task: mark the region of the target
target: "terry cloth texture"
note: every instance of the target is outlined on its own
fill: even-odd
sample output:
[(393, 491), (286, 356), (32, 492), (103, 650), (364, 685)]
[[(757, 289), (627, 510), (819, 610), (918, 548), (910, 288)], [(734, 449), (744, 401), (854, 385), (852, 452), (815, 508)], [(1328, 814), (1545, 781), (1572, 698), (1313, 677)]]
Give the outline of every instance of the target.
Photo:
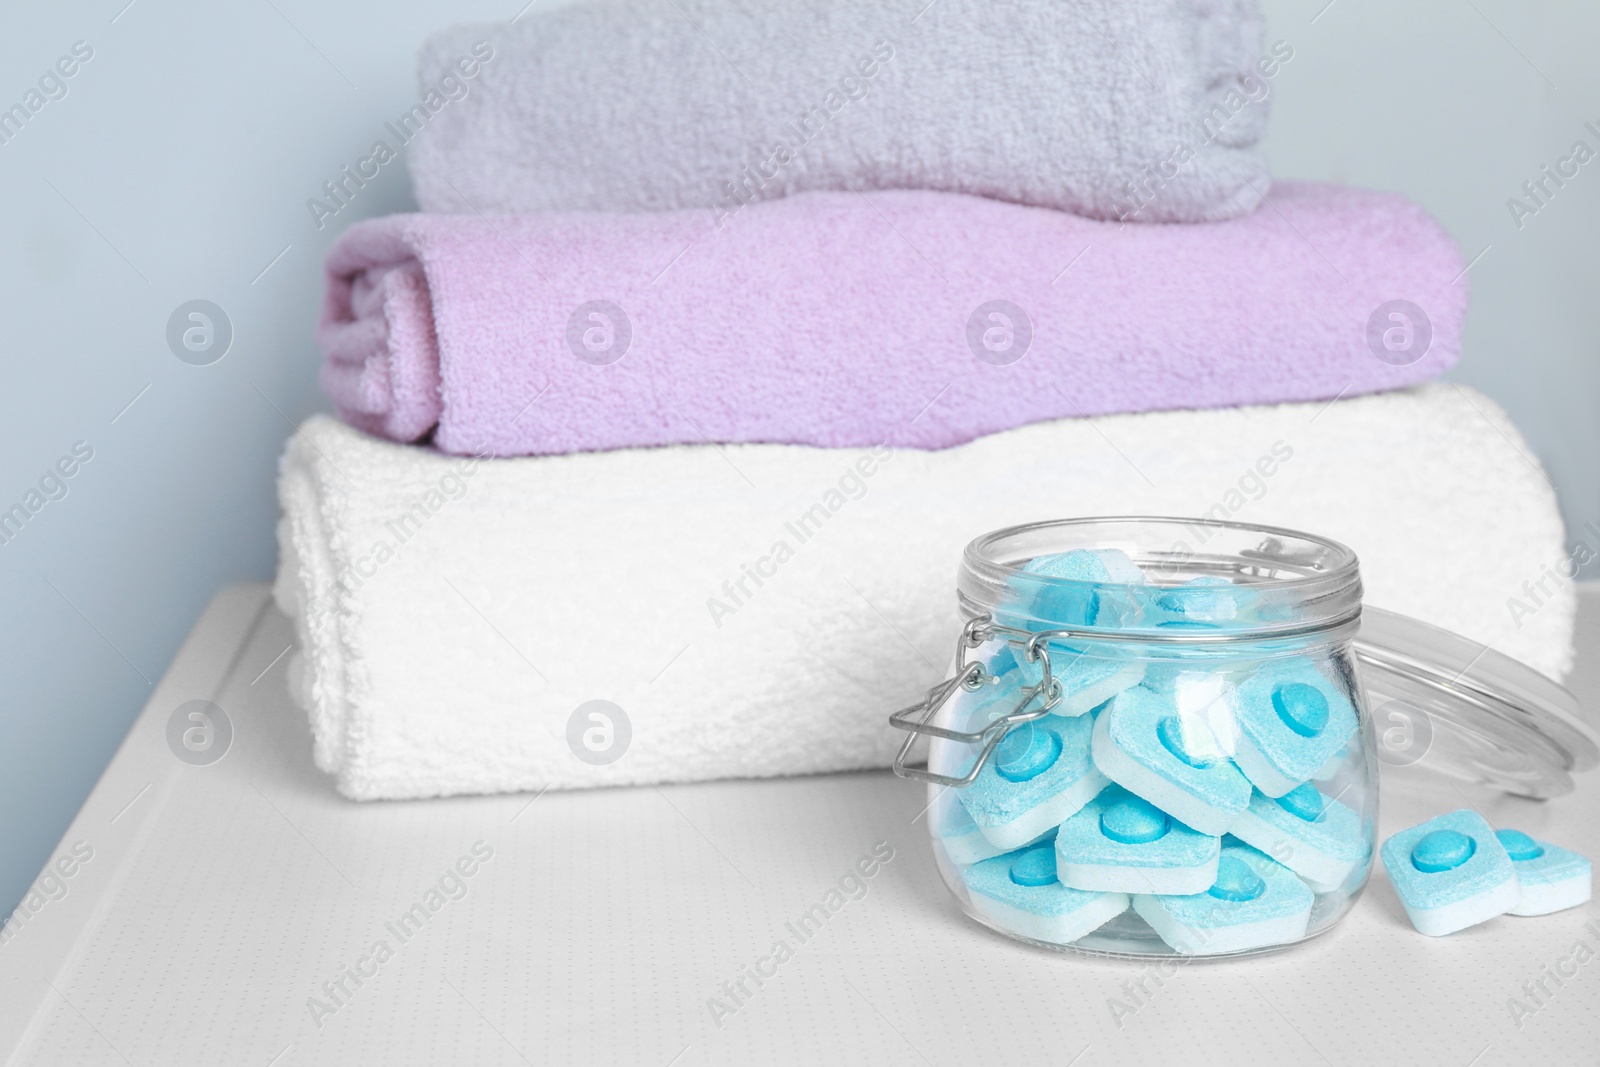
[(1227, 223), (1135, 228), (969, 196), (933, 192), (813, 193), (757, 205), (719, 232), (702, 213), (396, 216), (357, 223), (329, 251), (327, 300), (318, 336), (326, 354), (321, 381), (345, 419), (363, 430), (406, 442), (429, 433), (444, 452), (528, 455), (705, 441), (939, 448), (1046, 418), (1346, 397), (1431, 380), (1456, 360), (1467, 297), (1459, 250), (1432, 217), (1403, 197), (1323, 184), (1282, 183), (1267, 210)]
[(1263, 52), (1263, 22), (1255, 0), (853, 0), (613, 0), (524, 15), (512, 24), (468, 25), (436, 33), (423, 45), (418, 74), (427, 89), (458, 82), (486, 46), (494, 51), (465, 96), (427, 117), (408, 152), (417, 199), (424, 211), (499, 214), (554, 210), (739, 210), (743, 203), (810, 190), (930, 189), (969, 193), (1104, 218), (1159, 222), (1211, 221), (1250, 213), (1270, 186), (1266, 163), (1254, 148), (1264, 129), (1272, 76), (1294, 52), (1285, 43)]
[[(1481, 394), (1446, 383), (1346, 401), (1049, 421), (939, 451), (704, 445), (524, 459), (479, 460), (381, 441), (319, 415), (289, 441), (281, 468), (281, 562), (275, 597), (298, 631), (290, 689), (310, 714), (317, 762), (349, 797), (374, 799), (821, 772), (887, 766), (899, 738), (884, 718), (943, 675), (959, 625), (953, 583), (962, 548), (974, 536), (1012, 523), (1095, 514), (1205, 515), (1305, 529), (1346, 542), (1360, 555), (1368, 602), (1450, 628), (1558, 677), (1571, 666), (1575, 597), (1569, 582), (1532, 614), (1510, 612), (1507, 601), (1563, 555), (1563, 528), (1553, 494), (1506, 415)], [(622, 758), (597, 766), (575, 757), (568, 721), (589, 700), (614, 702), (632, 727)]]

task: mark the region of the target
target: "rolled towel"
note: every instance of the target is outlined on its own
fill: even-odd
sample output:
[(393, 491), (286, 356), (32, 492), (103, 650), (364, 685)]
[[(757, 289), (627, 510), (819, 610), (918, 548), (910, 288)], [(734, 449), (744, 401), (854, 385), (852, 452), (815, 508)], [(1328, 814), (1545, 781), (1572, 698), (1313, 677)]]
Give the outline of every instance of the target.
[[(1306, 529), (1347, 542), (1359, 553), (1369, 602), (1448, 627), (1558, 676), (1571, 665), (1575, 599), (1569, 582), (1531, 614), (1508, 610), (1508, 601), (1563, 556), (1563, 529), (1553, 494), (1512, 425), (1491, 401), (1459, 386), (1437, 384), (1350, 401), (1048, 421), (946, 450), (831, 450), (777, 445), (693, 446), (529, 459), (454, 457), (379, 441), (322, 416), (310, 419), (288, 445), (281, 469), (281, 562), (275, 597), (298, 631), (290, 689), (310, 711), (317, 762), (349, 797), (368, 799), (806, 773), (886, 766), (898, 739), (884, 718), (942, 675), (958, 628), (953, 580), (964, 544), (979, 533), (1022, 521), (1095, 514), (1203, 515)], [(591, 766), (592, 748), (622, 758)], [(615, 705), (592, 720), (595, 699)]]
[(435, 428), (434, 443), (446, 452), (524, 455), (704, 441), (939, 448), (1041, 419), (1118, 412), (1323, 399), (1413, 384), (1436, 376), (1456, 360), (1467, 298), (1458, 249), (1435, 221), (1403, 197), (1328, 185), (1283, 183), (1268, 210), (1229, 223), (1133, 228), (968, 196), (927, 192), (813, 193), (759, 205), (720, 233), (699, 213), (538, 215), (497, 218), (411, 214), (361, 222), (344, 234), (328, 255), (329, 290), (318, 337), (326, 352), (322, 383), (347, 421), (370, 432), (409, 442)]
[(411, 141), (409, 165), (423, 210), (496, 214), (556, 210), (712, 209), (720, 216), (737, 213), (745, 202), (810, 190), (917, 188), (971, 193), (1103, 218), (1189, 223), (1235, 217), (1254, 210), (1270, 182), (1265, 162), (1254, 148), (1265, 126), (1269, 80), (1294, 52), (1284, 42), (1262, 53), (1263, 22), (1255, 0), (1026, 0), (998, 5), (987, 0), (674, 0), (615, 0), (526, 15), (514, 23), (457, 27), (431, 36), (421, 52), (422, 85), (453, 98), (401, 120)]

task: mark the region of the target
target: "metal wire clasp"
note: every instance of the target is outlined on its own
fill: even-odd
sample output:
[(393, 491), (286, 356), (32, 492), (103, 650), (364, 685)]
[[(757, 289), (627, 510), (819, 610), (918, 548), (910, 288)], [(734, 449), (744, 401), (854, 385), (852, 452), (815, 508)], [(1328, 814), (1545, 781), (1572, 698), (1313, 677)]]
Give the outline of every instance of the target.
[[(924, 699), (889, 716), (890, 725), (909, 733), (893, 762), (894, 774), (903, 778), (931, 782), (948, 786), (965, 786), (974, 781), (1000, 742), (1016, 726), (1043, 717), (1063, 698), (1060, 683), (1053, 675), (1046, 643), (1052, 632), (1033, 633), (995, 625), (991, 616), (980, 616), (967, 622), (956, 642), (955, 675), (931, 687)], [(1003, 637), (1008, 643), (1021, 649), (1024, 662), (1040, 665), (1039, 682), (1023, 690), (1021, 697), (1009, 713), (998, 717), (979, 729), (965, 733), (930, 724), (940, 709), (960, 691), (975, 692), (993, 680), (980, 661), (966, 662), (967, 652), (996, 637)], [(967, 774), (958, 777), (906, 766), (906, 760), (919, 734), (982, 747)]]

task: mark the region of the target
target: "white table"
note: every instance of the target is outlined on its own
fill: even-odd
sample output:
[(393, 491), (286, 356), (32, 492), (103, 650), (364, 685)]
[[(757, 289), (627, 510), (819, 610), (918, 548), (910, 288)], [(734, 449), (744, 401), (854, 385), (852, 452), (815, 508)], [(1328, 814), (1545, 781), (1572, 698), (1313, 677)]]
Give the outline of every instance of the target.
[[(403, 1064), (864, 1062), (1053, 1064), (1578, 1063), (1600, 1062), (1600, 956), (1573, 969), (1575, 942), (1600, 954), (1600, 905), (1534, 920), (1505, 918), (1441, 941), (1415, 935), (1381, 874), (1343, 925), (1317, 942), (1278, 956), (1167, 969), (1043, 953), (996, 937), (960, 916), (935, 872), (920, 815), (924, 792), (885, 773), (362, 805), (343, 800), (312, 764), (308, 725), (286, 697), (281, 656), (292, 636), (260, 585), (225, 589), (204, 614), (56, 852), (73, 872), (0, 947), (0, 1046), (15, 1064)], [(1385, 779), (1383, 834), (1470, 800), (1495, 820), (1600, 856), (1600, 775), (1586, 775), (1574, 795), (1541, 805), (1422, 775)], [(223, 707), (235, 731), (225, 757), (207, 766), (180, 762), (165, 738), (171, 711), (194, 698)], [(788, 928), (881, 841), (894, 856), (804, 944)], [(1579, 694), (1600, 707), (1600, 597), (1586, 595)], [(435, 911), (401, 928), (400, 917), (444, 880)], [(737, 1000), (725, 990), (760, 960), (768, 976)], [(1507, 1001), (1515, 996), (1530, 1010), (1516, 1025)], [(792, 947), (782, 964), (767, 957), (779, 939)]]

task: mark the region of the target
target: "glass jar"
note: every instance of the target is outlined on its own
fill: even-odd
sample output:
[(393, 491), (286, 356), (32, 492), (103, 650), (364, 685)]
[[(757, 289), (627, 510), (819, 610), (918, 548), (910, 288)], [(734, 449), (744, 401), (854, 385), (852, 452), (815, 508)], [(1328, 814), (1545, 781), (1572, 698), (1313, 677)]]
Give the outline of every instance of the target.
[[(1001, 934), (1047, 948), (1098, 954), (1228, 956), (1276, 950), (1322, 934), (1351, 909), (1374, 863), (1380, 756), (1358, 659), (1363, 595), (1356, 555), (1342, 544), (1306, 533), (1237, 523), (1159, 518), (1096, 518), (1045, 522), (993, 531), (966, 546), (957, 592), (966, 623), (958, 639), (953, 676), (890, 721), (910, 733), (895, 762), (896, 774), (928, 782), (928, 824), (940, 872), (966, 914)], [(1417, 716), (1426, 690), (1435, 722), (1453, 717), (1460, 737), (1492, 737), (1479, 751), (1510, 747), (1537, 752), (1549, 767), (1531, 795), (1549, 795), (1572, 766), (1592, 765), (1600, 756), (1564, 690), (1482, 647), (1463, 669), (1443, 653), (1453, 635), (1371, 608), (1393, 631), (1366, 668), (1384, 673)], [(906, 763), (918, 735), (930, 738), (926, 769)], [(1485, 673), (1522, 684), (1511, 692), (1475, 682)], [(1510, 761), (1526, 788), (1529, 759)]]

